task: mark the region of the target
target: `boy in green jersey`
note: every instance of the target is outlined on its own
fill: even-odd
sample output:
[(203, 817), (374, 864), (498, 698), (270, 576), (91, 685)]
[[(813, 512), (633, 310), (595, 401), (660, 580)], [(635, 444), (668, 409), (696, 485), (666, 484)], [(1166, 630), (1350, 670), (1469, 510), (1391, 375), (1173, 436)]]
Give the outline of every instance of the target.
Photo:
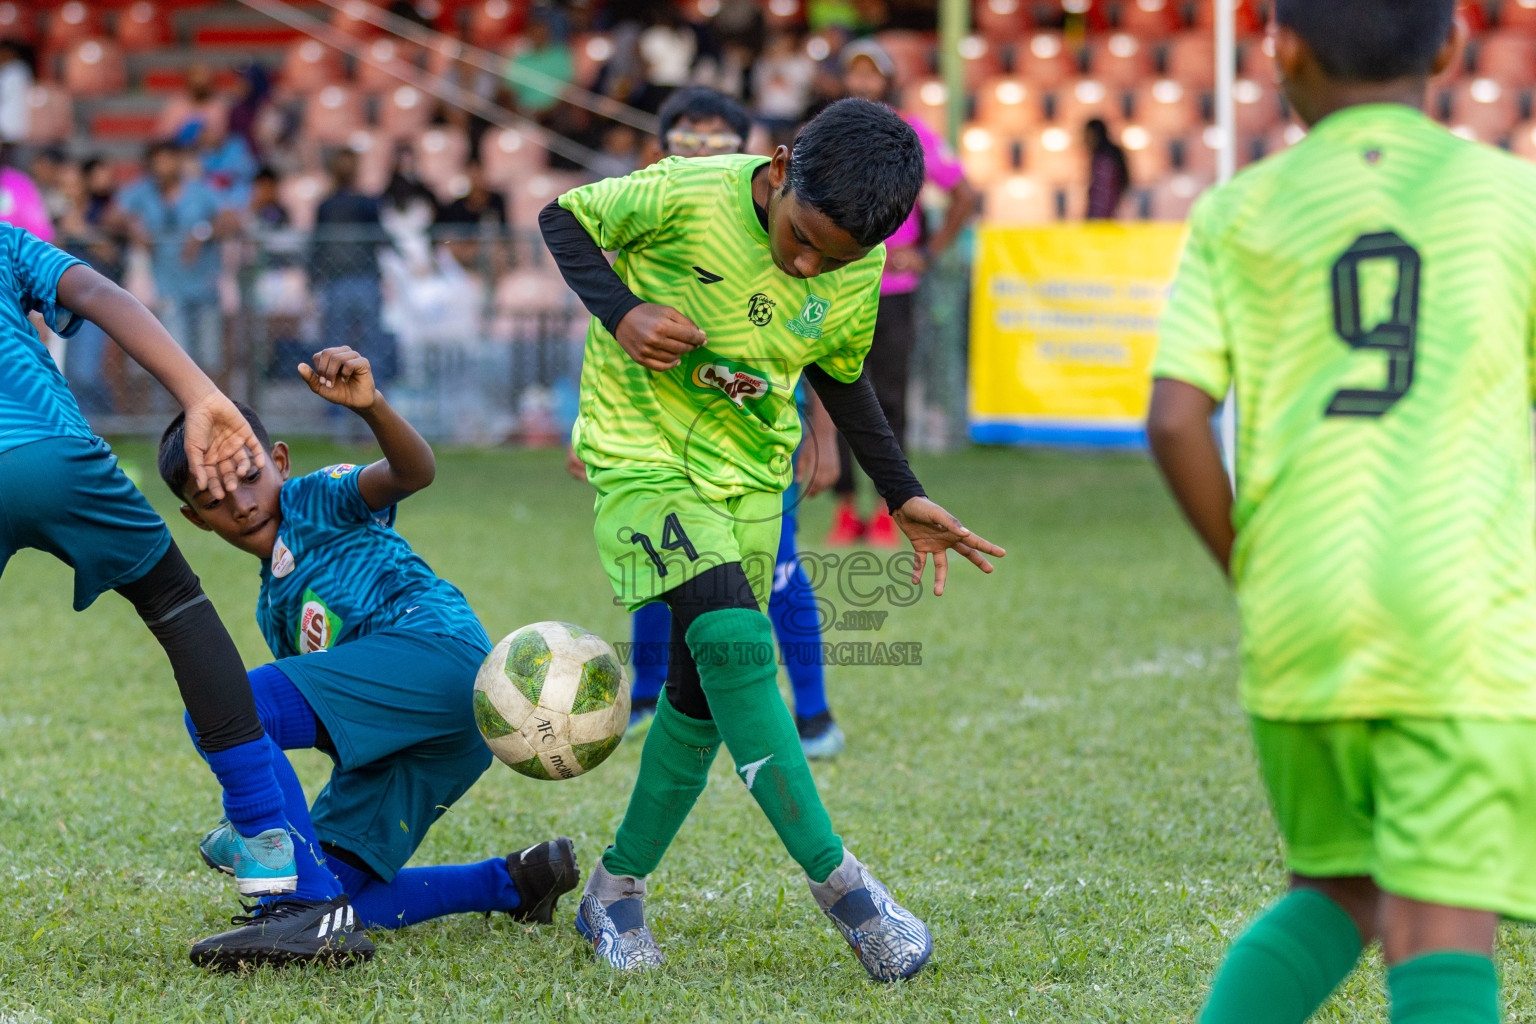
[[(616, 840), (592, 870), (576, 920), (600, 959), (623, 970), (655, 967), (662, 957), (642, 917), (645, 885), (700, 793), (722, 740), (729, 746), (739, 776), (807, 875), (814, 896), (874, 978), (889, 981), (916, 973), (932, 952), (927, 927), (893, 900), (834, 834), (778, 687), (771, 624), (764, 612), (777, 550), (781, 504), (800, 430), (793, 390), (803, 371), (915, 547), (914, 581), (931, 554), (941, 594), (951, 548), (989, 572), (987, 556), (1003, 554), (922, 494), (860, 368), (872, 338), (885, 239), (907, 218), (923, 181), (921, 146), (914, 132), (888, 107), (859, 100), (834, 103), (772, 157), (730, 156), (664, 160), (643, 171), (569, 191), (540, 214), (544, 239), (567, 281), (594, 316), (586, 347), (574, 446), (596, 490), (597, 544), (616, 593), (630, 610), (659, 598), (672, 609), (673, 663), (643, 750), (638, 781)], [(619, 251), (610, 268), (601, 250)]]
[[(1381, 941), (1394, 1022), (1495, 1022), (1500, 1012), (1492, 949), (1499, 915), (1536, 919), (1536, 518), (1531, 413), (1536, 305), (1536, 169), (1497, 150), (1460, 140), (1421, 113), (1427, 77), (1452, 64), (1461, 43), (1452, 0), (1277, 0), (1276, 60), (1287, 98), (1312, 131), (1301, 144), (1244, 172), (1197, 203), (1182, 265), (1164, 321), (1148, 428), (1155, 456), (1179, 503), (1236, 588), (1242, 623), (1242, 698), (1286, 850), (1292, 890), (1235, 942), (1209, 993), (1203, 1024), (1299, 1024), (1352, 972), (1365, 944)], [(1209, 423), (1228, 387), (1235, 388), (1238, 431), (1235, 503)]]

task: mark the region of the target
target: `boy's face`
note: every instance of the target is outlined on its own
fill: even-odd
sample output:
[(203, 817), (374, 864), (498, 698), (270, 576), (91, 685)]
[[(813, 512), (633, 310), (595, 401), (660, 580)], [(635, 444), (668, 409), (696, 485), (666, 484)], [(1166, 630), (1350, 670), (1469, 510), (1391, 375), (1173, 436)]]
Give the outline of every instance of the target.
[(216, 502), (206, 490), (192, 493), (195, 483), (189, 482), (183, 496), (187, 502), (179, 508), (183, 516), (200, 529), (214, 533), (239, 549), (262, 559), (270, 559), (281, 522), (279, 495), (282, 486), (289, 476), (289, 451), (284, 443), (276, 442), (269, 451), (267, 465), (253, 470), (242, 480), (234, 491)]
[(770, 191), (768, 203), (768, 234), (772, 257), (779, 270), (791, 277), (803, 279), (837, 270), (866, 256), (873, 247), (860, 245), (847, 231), (835, 225), (827, 216), (784, 189), (789, 161), (789, 149), (781, 145), (774, 153), (767, 172), (767, 181)]

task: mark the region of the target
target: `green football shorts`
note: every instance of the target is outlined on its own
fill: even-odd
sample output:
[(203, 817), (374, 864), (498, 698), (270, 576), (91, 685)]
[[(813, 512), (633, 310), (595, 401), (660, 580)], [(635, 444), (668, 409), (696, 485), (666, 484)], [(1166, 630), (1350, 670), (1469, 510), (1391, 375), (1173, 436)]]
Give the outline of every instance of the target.
[(1424, 902), (1497, 912), (1513, 919), (1536, 920), (1536, 723), (1421, 718), (1295, 722), (1252, 719), (1259, 762), (1287, 850), (1287, 866), (1297, 874), (1311, 877), (1371, 876), (1383, 891)]
[(597, 490), (595, 536), (602, 561), (618, 599), (627, 610), (635, 610), (712, 567), (733, 562), (741, 563), (761, 607), (767, 606), (773, 578), (782, 514), (782, 496), (779, 492), (753, 491), (724, 501), (712, 500), (701, 494), (685, 476), (647, 469), (588, 468), (588, 478)]

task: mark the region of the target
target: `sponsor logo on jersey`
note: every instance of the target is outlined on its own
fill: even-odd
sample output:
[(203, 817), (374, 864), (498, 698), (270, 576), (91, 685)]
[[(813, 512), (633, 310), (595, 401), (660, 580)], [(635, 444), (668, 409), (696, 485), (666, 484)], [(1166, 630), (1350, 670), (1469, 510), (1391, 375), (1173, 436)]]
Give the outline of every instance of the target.
[(771, 322), (776, 303), (765, 294), (760, 292), (753, 295), (749, 301), (747, 316), (749, 322), (758, 327), (766, 326)]
[(338, 464), (331, 469), (329, 476), (334, 479), (339, 479), (345, 476), (356, 468), (355, 464)]
[(328, 609), (322, 599), (311, 590), (305, 589), (295, 640), (295, 645), (301, 655), (329, 649), (339, 636), (342, 629), (342, 620)]
[(824, 323), (831, 306), (831, 301), (811, 293), (807, 295), (799, 314), (785, 324), (789, 330), (803, 337), (814, 340), (821, 338)]
[(271, 572), (273, 577), (282, 578), (290, 574), (295, 568), (295, 557), (280, 536), (275, 541), (272, 556)]
[(745, 402), (759, 400), (768, 396), (773, 387), (766, 377), (750, 367), (728, 359), (719, 359), (712, 361), (701, 362), (692, 369), (691, 380), (695, 387), (705, 390), (719, 390), (739, 409), (746, 409)]

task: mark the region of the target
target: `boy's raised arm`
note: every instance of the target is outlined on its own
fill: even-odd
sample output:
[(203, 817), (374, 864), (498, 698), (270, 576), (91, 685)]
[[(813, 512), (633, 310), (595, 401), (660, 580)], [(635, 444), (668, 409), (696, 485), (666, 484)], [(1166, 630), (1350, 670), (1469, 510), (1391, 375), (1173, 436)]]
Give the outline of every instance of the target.
[(345, 345), (316, 352), (313, 365), (300, 363), (298, 371), (313, 392), (329, 401), (352, 409), (367, 424), (377, 440), (384, 457), (363, 469), (358, 475), (359, 494), (371, 510), (382, 511), (431, 484), (435, 477), (435, 456), (430, 446), (407, 420), (390, 406), (375, 386), (369, 360)]
[(146, 308), (129, 293), (84, 264), (75, 264), (62, 273), (57, 284), (58, 305), (97, 325), (170, 392), (186, 412), (186, 450), (190, 469), (199, 490), (207, 489), (215, 500), (235, 489), (240, 478), (265, 463), (264, 450), (242, 415)]

